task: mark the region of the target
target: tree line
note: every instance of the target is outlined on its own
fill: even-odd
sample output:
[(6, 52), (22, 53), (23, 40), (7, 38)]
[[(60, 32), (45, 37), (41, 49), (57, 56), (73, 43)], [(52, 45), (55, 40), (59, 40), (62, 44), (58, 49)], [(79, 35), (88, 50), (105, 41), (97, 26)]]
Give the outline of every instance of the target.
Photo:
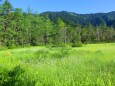
[(3, 4), (0, 4), (0, 47), (15, 48), (13, 47), (22, 46), (31, 46), (46, 45), (61, 46), (69, 44), (73, 46), (81, 46), (82, 43), (92, 43), (111, 42), (115, 42), (115, 29), (112, 27), (108, 27), (106, 24), (97, 26), (96, 27), (90, 24), (86, 25), (88, 26), (79, 25), (81, 24), (74, 25), (70, 23), (69, 24), (65, 23), (59, 16), (55, 21), (51, 21), (51, 19), (47, 16), (49, 15), (42, 16), (39, 14), (32, 13), (30, 8), (28, 8), (27, 12), (23, 12), (22, 9), (18, 8), (14, 8), (8, 0), (5, 0)]

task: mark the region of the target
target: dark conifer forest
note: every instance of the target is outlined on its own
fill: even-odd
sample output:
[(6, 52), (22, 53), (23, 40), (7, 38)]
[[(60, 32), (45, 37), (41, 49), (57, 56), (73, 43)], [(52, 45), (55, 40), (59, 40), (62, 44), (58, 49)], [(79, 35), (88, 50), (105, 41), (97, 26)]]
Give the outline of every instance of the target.
[(21, 8), (13, 8), (12, 4), (7, 0), (0, 2), (0, 46), (3, 47), (10, 48), (14, 48), (18, 46), (32, 46), (45, 45), (62, 46), (66, 45), (79, 46), (86, 43), (97, 43), (114, 42), (115, 40), (115, 12), (104, 13), (86, 14), (79, 14), (72, 12), (68, 12), (64, 11), (60, 12), (46, 12), (38, 14), (31, 12), (31, 8), (28, 8), (27, 12), (23, 12)]

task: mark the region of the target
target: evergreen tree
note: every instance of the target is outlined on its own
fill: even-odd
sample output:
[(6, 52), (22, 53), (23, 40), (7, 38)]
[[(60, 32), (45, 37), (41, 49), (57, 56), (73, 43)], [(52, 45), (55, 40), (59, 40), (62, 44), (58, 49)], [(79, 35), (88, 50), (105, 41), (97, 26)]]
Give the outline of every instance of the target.
[(73, 31), (73, 42), (72, 40), (73, 44), (72, 46), (74, 47), (78, 47), (82, 46), (81, 39), (81, 27), (79, 25), (76, 27), (75, 28)]
[(10, 47), (8, 46), (12, 46), (12, 42), (14, 42), (12, 34), (11, 21), (11, 16), (12, 6), (8, 0), (5, 0), (3, 6), (3, 13), (4, 17), (3, 26), (2, 30), (4, 34), (3, 35), (3, 41), (4, 45)]
[[(100, 26), (96, 26), (96, 22), (94, 22), (91, 18), (92, 22), (91, 24), (88, 20), (86, 25), (81, 24), (82, 20), (80, 21), (75, 17), (75, 19), (72, 19), (74, 21), (69, 21), (74, 17), (70, 17), (69, 14), (65, 16), (66, 12), (62, 12), (63, 17), (59, 17), (57, 14), (56, 17), (55, 15), (56, 19), (54, 18), (52, 16), (47, 14), (47, 15), (42, 16), (38, 14), (33, 14), (30, 8), (29, 7), (27, 12), (22, 12), (22, 9), (18, 8), (16, 8), (13, 10), (12, 10), (13, 8), (9, 1), (7, 0), (5, 0), (3, 4), (0, 4), (0, 47), (3, 46), (10, 48), (12, 48), (18, 46), (23, 46), (30, 45), (34, 46), (39, 45), (46, 45), (51, 44), (61, 46), (69, 43), (73, 45), (71, 46), (77, 47), (82, 45), (82, 43), (86, 43), (107, 42), (115, 42), (115, 30), (112, 25), (114, 24), (114, 20), (113, 22), (110, 27), (109, 28), (102, 18), (96, 15), (92, 17), (95, 19), (97, 19), (96, 20)], [(91, 17), (93, 15), (87, 15)], [(76, 24), (74, 23), (76, 20)], [(76, 14), (71, 14), (74, 15)], [(54, 14), (52, 15), (54, 16)], [(52, 17), (52, 19), (50, 18)], [(82, 17), (80, 18), (82, 19)], [(86, 16), (85, 18), (87, 18)], [(53, 18), (54, 20), (52, 20)], [(94, 27), (93, 25), (94, 23)], [(96, 18), (97, 17), (99, 18)], [(100, 22), (102, 23), (99, 23)]]

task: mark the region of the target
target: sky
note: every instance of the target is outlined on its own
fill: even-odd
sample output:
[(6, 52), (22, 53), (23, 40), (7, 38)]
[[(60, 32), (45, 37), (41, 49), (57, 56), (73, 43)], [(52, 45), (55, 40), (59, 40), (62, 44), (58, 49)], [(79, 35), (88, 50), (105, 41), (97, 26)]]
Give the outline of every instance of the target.
[(22, 8), (23, 11), (27, 11), (27, 8), (30, 7), (33, 12), (42, 13), (42, 12), (51, 11), (68, 11), (77, 13), (82, 14), (97, 13), (102, 12), (106, 13), (111, 11), (115, 11), (115, 0), (9, 0), (11, 4), (12, 4), (14, 8)]

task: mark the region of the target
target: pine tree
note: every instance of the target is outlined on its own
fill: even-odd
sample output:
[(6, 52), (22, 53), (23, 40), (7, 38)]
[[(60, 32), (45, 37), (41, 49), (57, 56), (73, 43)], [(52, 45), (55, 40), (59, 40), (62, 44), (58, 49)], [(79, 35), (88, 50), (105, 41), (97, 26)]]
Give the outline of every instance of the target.
[(15, 40), (12, 40), (12, 34), (11, 21), (11, 14), (12, 6), (8, 0), (5, 0), (3, 6), (3, 12), (4, 18), (3, 25), (3, 29), (2, 29), (4, 34), (3, 35), (3, 42), (5, 46), (9, 46), (8, 47), (12, 45), (12, 42)]

